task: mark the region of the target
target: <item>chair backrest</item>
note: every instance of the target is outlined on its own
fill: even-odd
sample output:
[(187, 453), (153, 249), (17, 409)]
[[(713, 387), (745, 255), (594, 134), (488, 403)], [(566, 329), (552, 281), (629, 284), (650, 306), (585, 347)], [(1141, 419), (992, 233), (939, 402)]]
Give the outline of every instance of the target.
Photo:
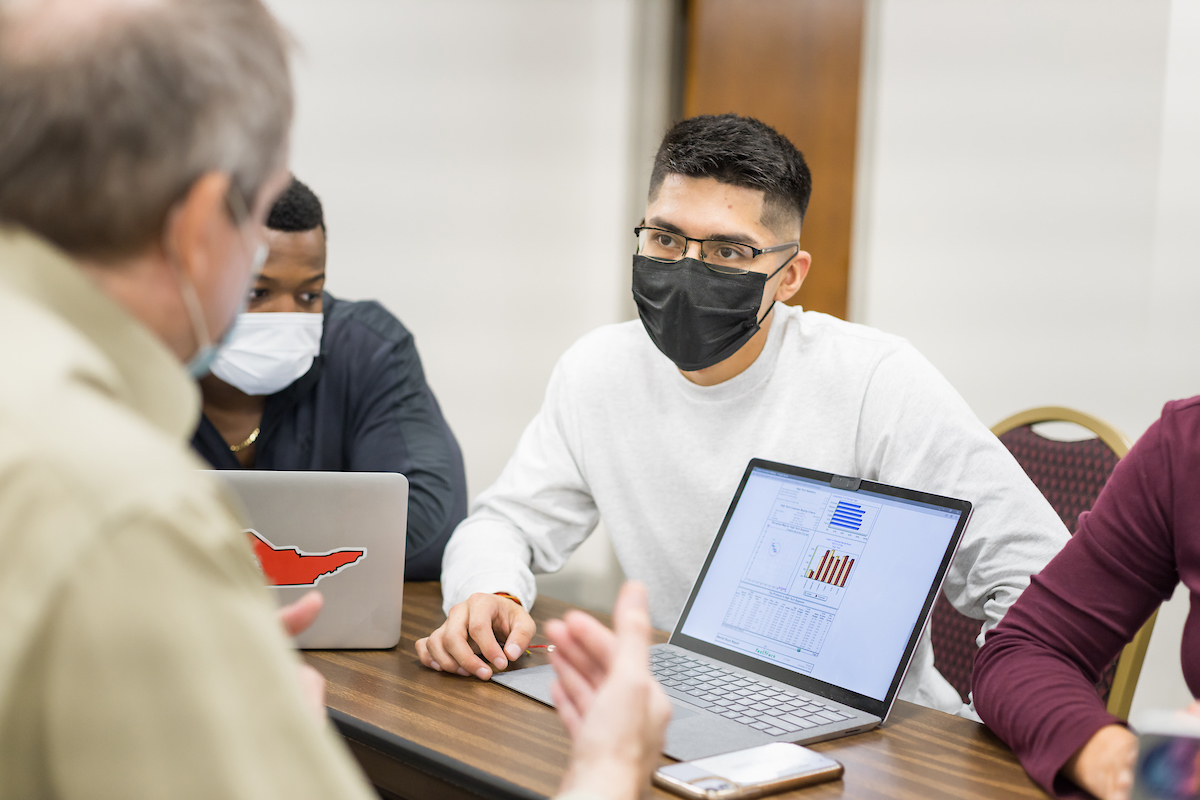
[[(1091, 508), (1117, 462), (1130, 449), (1128, 439), (1113, 427), (1087, 414), (1062, 407), (1041, 407), (1017, 414), (997, 424), (992, 430), (1002, 441), (1046, 498), (1072, 534), (1076, 531), (1080, 514)], [(981, 621), (959, 614), (943, 595), (939, 596), (931, 621), (931, 632), (936, 666), (966, 701), (970, 688), (971, 675)], [(1105, 672), (1097, 686), (1098, 691), (1108, 700), (1109, 710), (1122, 718), (1126, 717), (1154, 620), (1153, 616), (1121, 655)], [(1095, 437), (1074, 441), (1059, 441), (1040, 435), (1032, 426), (1043, 422), (1069, 422), (1091, 431)]]

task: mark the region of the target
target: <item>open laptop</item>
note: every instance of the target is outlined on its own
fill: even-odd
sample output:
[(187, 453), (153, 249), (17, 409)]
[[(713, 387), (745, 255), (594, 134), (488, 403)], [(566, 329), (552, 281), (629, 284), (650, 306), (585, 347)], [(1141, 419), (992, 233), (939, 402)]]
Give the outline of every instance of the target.
[[(810, 743), (870, 730), (887, 718), (971, 513), (969, 502), (757, 459), (750, 462), (668, 643), (651, 647), (651, 667), (675, 706), (663, 753), (683, 761), (779, 741)], [(552, 670), (548, 665), (496, 675), (494, 681), (550, 705)]]
[(403, 475), (390, 473), (246, 470), (227, 470), (214, 473), (238, 495), (252, 525), (246, 534), (266, 577), (281, 605), (296, 600), (314, 587), (324, 595), (324, 607), (315, 622), (295, 639), (298, 647), (306, 649), (384, 649), (394, 647), (400, 640), (407, 515), (408, 481)]

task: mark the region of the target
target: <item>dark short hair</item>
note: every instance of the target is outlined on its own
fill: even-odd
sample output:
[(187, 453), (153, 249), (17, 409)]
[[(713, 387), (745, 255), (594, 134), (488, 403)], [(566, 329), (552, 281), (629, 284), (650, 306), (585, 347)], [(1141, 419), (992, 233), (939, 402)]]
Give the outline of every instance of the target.
[(293, 176), (286, 190), (279, 196), (270, 210), (266, 223), (268, 229), (285, 232), (301, 232), (313, 230), (319, 227), (324, 234), (325, 230), (322, 204), (313, 191), (305, 184)]
[(812, 191), (811, 174), (802, 154), (787, 138), (757, 119), (730, 114), (697, 116), (680, 121), (667, 132), (656, 155), (650, 182), (649, 196), (653, 200), (668, 174), (697, 178), (709, 177), (734, 186), (762, 190), (765, 195), (763, 223), (771, 226), (783, 221), (780, 217), (798, 217), (802, 224)]
[(268, 178), (284, 164), (293, 100), (286, 36), (261, 0), (176, 0), (115, 11), (83, 32), (62, 34), (62, 41), (29, 45), (30, 11), (0, 0), (0, 221), (26, 227), (76, 256), (121, 257), (136, 253), (159, 238), (168, 211), (206, 171), (227, 172), (249, 207)]

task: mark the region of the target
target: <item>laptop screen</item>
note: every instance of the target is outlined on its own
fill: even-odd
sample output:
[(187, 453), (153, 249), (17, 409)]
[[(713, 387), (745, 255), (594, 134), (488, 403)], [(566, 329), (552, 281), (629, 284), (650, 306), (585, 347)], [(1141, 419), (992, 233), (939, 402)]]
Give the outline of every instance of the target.
[[(779, 465), (752, 461), (676, 630), (688, 638), (779, 667), (852, 693), (890, 704), (919, 631), (916, 626), (933, 600), (966, 521), (970, 503)], [(859, 489), (836, 488), (839, 482)]]

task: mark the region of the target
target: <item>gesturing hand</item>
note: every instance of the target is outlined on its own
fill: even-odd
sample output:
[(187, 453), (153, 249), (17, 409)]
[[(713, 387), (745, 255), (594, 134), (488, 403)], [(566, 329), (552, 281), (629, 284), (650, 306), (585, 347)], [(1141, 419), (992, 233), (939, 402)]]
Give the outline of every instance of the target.
[[(323, 597), (319, 591), (311, 590), (293, 603), (281, 607), (277, 613), (280, 621), (288, 635), (293, 637), (298, 635), (309, 627), (316, 619), (323, 606)], [(302, 692), (307, 707), (316, 719), (323, 721), (326, 715), (325, 706), (325, 679), (317, 670), (307, 664), (298, 665), (298, 674)]]
[(278, 611), (278, 616), (285, 630), (289, 636), (294, 637), (306, 630), (315, 620), (323, 607), (323, 597), (319, 591), (311, 590), (294, 602), (281, 607)]
[(558, 676), (551, 689), (557, 710), (573, 741), (571, 763), (561, 790), (579, 789), (616, 800), (632, 800), (642, 793), (661, 750), (664, 732), (672, 710), (668, 699), (649, 671), (648, 656), (651, 629), (645, 587), (632, 581), (623, 587), (614, 608), (615, 634), (590, 616), (576, 610), (546, 625), (546, 633), (557, 649), (549, 655)]

